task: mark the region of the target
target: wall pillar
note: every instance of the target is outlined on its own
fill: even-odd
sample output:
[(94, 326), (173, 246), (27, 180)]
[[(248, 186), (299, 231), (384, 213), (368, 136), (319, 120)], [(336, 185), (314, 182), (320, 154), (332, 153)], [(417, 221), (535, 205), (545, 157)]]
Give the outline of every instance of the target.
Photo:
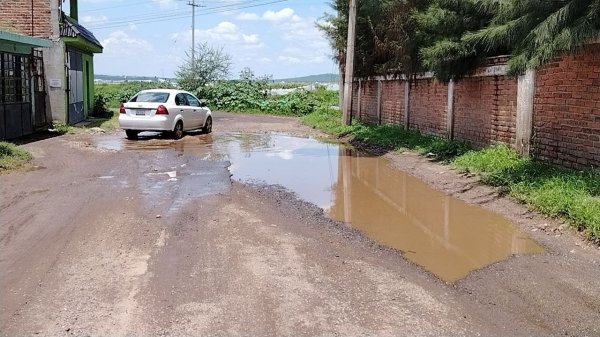
[(409, 107), (410, 91), (410, 82), (408, 78), (407, 77), (404, 81), (404, 105), (403, 109), (404, 113), (404, 127), (407, 131), (409, 129), (410, 115)]
[(46, 79), (47, 92), (46, 111), (48, 121), (58, 120), (66, 124), (67, 120), (66, 84), (65, 55), (65, 48), (64, 43), (60, 38), (60, 33), (59, 20), (61, 13), (59, 5), (59, 1), (51, 1), (51, 32), (50, 39), (52, 42), (52, 47), (43, 49), (43, 53), (44, 71)]
[(515, 149), (522, 155), (529, 156), (531, 148), (531, 140), (532, 136), (535, 86), (535, 70), (527, 70), (524, 75), (519, 76), (518, 80), (517, 99), (516, 133), (516, 140)]
[(455, 84), (454, 80), (450, 80), (448, 84), (448, 89), (447, 112), (447, 139), (453, 139), (454, 133), (454, 94)]
[(362, 80), (359, 80), (358, 90), (357, 99), (357, 117), (359, 121), (362, 121), (361, 116), (361, 108), (362, 84)]
[(381, 125), (381, 120), (382, 100), (382, 82), (383, 81), (379, 80), (377, 82), (377, 117), (378, 125)]

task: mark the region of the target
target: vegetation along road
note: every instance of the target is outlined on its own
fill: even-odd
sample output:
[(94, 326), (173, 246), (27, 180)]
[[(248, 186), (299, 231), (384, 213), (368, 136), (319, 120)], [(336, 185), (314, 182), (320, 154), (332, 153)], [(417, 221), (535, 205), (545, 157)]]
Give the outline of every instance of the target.
[(473, 178), (458, 174), (441, 165), (410, 153), (368, 156), (343, 145), (315, 140), (323, 134), (301, 124), (297, 118), (217, 113), (212, 135), (192, 133), (177, 142), (152, 133), (136, 141), (127, 141), (121, 131), (70, 134), (30, 142), (23, 146), (33, 154), (33, 169), (0, 175), (0, 335), (114, 335), (373, 335), (378, 336), (485, 335), (598, 335), (600, 314), (598, 249), (573, 233), (478, 184)]

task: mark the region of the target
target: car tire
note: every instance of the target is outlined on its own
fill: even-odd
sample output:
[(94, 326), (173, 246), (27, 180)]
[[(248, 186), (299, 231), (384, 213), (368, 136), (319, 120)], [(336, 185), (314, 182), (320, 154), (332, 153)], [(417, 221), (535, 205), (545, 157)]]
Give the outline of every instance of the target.
[(212, 132), (212, 117), (210, 116), (208, 116), (205, 122), (205, 124), (203, 128), (203, 132), (207, 134), (208, 134)]
[(130, 139), (137, 139), (138, 137), (139, 131), (135, 130), (125, 130), (127, 138)]
[(183, 136), (183, 123), (182, 121), (178, 121), (176, 124), (172, 134), (173, 134), (173, 138), (177, 140), (182, 138)]

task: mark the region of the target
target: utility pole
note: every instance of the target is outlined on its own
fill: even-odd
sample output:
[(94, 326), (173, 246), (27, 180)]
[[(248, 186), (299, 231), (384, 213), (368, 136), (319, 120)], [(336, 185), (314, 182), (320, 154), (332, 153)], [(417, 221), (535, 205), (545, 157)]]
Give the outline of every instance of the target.
[(197, 7), (201, 7), (201, 5), (197, 5), (195, 0), (191, 0), (193, 1), (187, 3), (192, 7), (192, 56), (191, 54), (192, 65), (194, 64), (195, 54), (195, 8)]
[(356, 22), (357, 0), (350, 0), (350, 2), (348, 32), (347, 42), (346, 57), (345, 78), (343, 100), (343, 110), (342, 123), (345, 125), (350, 125), (351, 121), (351, 111), (352, 89), (353, 81), (354, 61), (356, 30)]

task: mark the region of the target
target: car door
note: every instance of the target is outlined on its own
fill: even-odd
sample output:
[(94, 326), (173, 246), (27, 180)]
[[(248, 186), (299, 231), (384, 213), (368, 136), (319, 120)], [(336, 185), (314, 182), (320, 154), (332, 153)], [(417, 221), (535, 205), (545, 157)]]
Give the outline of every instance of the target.
[(184, 93), (178, 93), (175, 97), (175, 103), (177, 107), (177, 112), (183, 117), (184, 127), (185, 129), (189, 129), (192, 125), (193, 122), (192, 109)]
[(194, 121), (194, 127), (198, 128), (203, 126), (206, 117), (206, 113), (205, 109), (201, 108), (199, 100), (194, 96), (186, 93), (186, 97), (189, 103), (190, 107), (192, 111), (191, 114), (195, 116), (193, 117)]

